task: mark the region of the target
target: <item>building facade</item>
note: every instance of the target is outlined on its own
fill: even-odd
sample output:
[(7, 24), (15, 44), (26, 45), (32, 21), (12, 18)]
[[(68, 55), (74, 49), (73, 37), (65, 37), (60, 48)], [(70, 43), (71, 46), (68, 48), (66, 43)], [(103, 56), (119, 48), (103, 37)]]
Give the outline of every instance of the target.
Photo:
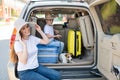
[(19, 6), (23, 4), (19, 2), (21, 1), (15, 0), (0, 0), (0, 19), (4, 19), (8, 18), (19, 15), (22, 8), (22, 7)]

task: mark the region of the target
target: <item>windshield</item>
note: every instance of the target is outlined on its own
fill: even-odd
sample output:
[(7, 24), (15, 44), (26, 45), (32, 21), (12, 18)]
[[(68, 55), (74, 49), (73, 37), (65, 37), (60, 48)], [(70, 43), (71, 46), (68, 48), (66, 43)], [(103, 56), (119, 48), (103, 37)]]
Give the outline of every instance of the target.
[[(53, 25), (54, 24), (65, 24), (63, 23), (67, 22), (68, 14), (56, 14), (58, 15), (54, 15)], [(45, 14), (39, 14), (41, 13), (33, 15), (36, 16), (38, 18), (45, 18)], [(73, 16), (71, 15), (69, 14), (69, 16)]]

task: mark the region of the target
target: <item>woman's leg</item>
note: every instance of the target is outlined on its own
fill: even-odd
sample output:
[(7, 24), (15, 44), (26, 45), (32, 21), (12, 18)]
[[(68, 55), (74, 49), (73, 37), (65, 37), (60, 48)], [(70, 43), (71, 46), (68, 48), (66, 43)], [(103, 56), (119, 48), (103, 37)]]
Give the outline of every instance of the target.
[(19, 71), (18, 73), (20, 80), (49, 80), (49, 79), (41, 75), (33, 70), (27, 70), (23, 71)]
[[(41, 65), (38, 66), (40, 67), (38, 67), (36, 72), (37, 72), (42, 75), (51, 80), (61, 80), (61, 74), (55, 70), (51, 69)], [(42, 80), (42, 79), (41, 78), (41, 80)]]

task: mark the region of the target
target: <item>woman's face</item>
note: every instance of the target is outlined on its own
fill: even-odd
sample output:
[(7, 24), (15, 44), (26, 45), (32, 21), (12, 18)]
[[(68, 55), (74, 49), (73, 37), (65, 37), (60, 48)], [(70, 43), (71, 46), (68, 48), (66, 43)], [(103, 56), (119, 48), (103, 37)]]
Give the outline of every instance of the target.
[(22, 37), (25, 36), (29, 36), (30, 34), (30, 28), (27, 24), (23, 26), (20, 31)]

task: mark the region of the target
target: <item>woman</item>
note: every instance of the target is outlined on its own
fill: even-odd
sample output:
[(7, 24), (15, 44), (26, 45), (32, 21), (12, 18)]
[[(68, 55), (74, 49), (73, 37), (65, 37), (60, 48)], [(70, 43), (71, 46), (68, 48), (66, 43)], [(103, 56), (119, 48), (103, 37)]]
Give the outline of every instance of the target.
[[(17, 28), (16, 40), (14, 44), (14, 49), (16, 54), (18, 58), (18, 68), (17, 66), (18, 75), (20, 79), (21, 80), (61, 80), (61, 76), (57, 71), (53, 70), (41, 65), (39, 65), (37, 58), (37, 54), (38, 50), (36, 46), (38, 44), (47, 44), (49, 43), (49, 39), (47, 37), (42, 31), (39, 25), (35, 24), (32, 24), (32, 27), (34, 26), (37, 31), (39, 32), (42, 37), (42, 39), (36, 37), (31, 35), (30, 30), (30, 26), (28, 26), (32, 23), (28, 22), (26, 22), (22, 19), (19, 19), (15, 22), (16, 30)], [(13, 58), (15, 58), (14, 56)]]

